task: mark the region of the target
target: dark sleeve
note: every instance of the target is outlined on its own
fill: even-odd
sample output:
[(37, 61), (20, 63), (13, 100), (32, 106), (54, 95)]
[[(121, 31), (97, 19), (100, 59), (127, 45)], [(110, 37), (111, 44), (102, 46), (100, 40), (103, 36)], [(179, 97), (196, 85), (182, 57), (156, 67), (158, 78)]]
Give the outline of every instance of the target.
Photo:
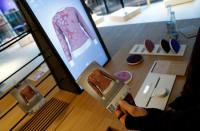
[(196, 129), (198, 130), (200, 122), (200, 106), (196, 106), (187, 110), (171, 111), (162, 111), (158, 109), (145, 109), (148, 111), (148, 115), (144, 117), (133, 117), (130, 115), (128, 115), (125, 121), (126, 128), (128, 129), (132, 129), (146, 131), (187, 131), (191, 130), (191, 131)]
[(88, 26), (83, 18), (79, 12), (74, 8), (75, 11), (80, 24), (90, 37), (93, 41), (95, 38), (92, 32)]
[(63, 33), (59, 26), (57, 24), (55, 18), (53, 18), (53, 23), (52, 21), (54, 29), (60, 43), (64, 52), (66, 57), (68, 61), (71, 61), (72, 60), (72, 56), (69, 48), (67, 42)]

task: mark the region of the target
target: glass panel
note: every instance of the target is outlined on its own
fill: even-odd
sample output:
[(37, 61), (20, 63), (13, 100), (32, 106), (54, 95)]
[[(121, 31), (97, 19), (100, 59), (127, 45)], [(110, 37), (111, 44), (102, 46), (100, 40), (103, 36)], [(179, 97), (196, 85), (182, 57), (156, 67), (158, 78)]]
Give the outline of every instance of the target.
[[(29, 64), (24, 68), (18, 72), (13, 75), (12, 74), (18, 70), (40, 53), (40, 52), (37, 46), (34, 42), (34, 40), (30, 34), (24, 37), (19, 41), (10, 46), (9, 45), (20, 38), (21, 38), (21, 34), (19, 37), (19, 34), (24, 33), (27, 29), (26, 23), (25, 22), (20, 12), (15, 5), (15, 4), (13, 0), (0, 0), (0, 61), (1, 59), (0, 66), (0, 95), (15, 84), (22, 79), (34, 69), (44, 60), (42, 56), (38, 57)], [(4, 47), (9, 47), (10, 48), (6, 48)]]
[(120, 5), (120, 0), (106, 0), (109, 11), (109, 13), (111, 13), (122, 8), (121, 3)]
[(146, 5), (147, 4), (146, 0), (124, 0), (125, 6), (135, 6)]
[(91, 11), (95, 14), (98, 15), (102, 15), (107, 14), (107, 9), (106, 11), (105, 5), (103, 1), (104, 0), (86, 0), (86, 2), (85, 0), (86, 4)]
[(10, 39), (11, 39), (16, 36), (16, 34), (13, 30), (11, 26), (7, 20), (6, 18), (1, 11), (0, 9), (0, 46), (1, 44), (2, 43), (8, 41)]
[(10, 24), (15, 32), (18, 34), (19, 34), (23, 32), (27, 30), (26, 29), (25, 25), (26, 25), (24, 20), (20, 12), (18, 12), (20, 11), (15, 9), (11, 9), (7, 11), (4, 13), (4, 14)]
[[(124, 0), (125, 6), (135, 6), (146, 5), (147, 4), (147, 0)], [(158, 2), (159, 1), (164, 1), (162, 0), (150, 0), (150, 3)]]
[(26, 31), (27, 29), (26, 24), (19, 10), (15, 9), (11, 9), (6, 11), (3, 13), (0, 9), (0, 46), (3, 42), (4, 43), (20, 34)]

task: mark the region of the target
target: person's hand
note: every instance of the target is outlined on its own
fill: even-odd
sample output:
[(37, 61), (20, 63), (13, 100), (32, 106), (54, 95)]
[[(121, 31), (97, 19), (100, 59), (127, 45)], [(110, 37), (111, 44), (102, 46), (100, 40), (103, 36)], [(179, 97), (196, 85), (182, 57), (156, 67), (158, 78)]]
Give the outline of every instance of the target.
[(133, 98), (131, 94), (129, 92), (126, 97), (124, 99), (127, 103), (128, 101), (128, 104), (135, 106), (135, 103)]
[(125, 126), (125, 120), (128, 114), (129, 114), (134, 117), (140, 117), (145, 116), (147, 115), (147, 111), (145, 109), (141, 108), (131, 105), (127, 102), (123, 100), (122, 99), (119, 103), (120, 106), (115, 110), (115, 113), (116, 115), (124, 126)]

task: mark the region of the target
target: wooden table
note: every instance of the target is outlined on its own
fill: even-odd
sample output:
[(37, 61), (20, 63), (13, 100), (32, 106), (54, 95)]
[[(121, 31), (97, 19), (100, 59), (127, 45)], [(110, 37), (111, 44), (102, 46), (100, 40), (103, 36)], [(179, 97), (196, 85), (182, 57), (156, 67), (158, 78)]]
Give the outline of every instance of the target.
[[(150, 39), (155, 43), (159, 43), (162, 38), (169, 39), (167, 33), (166, 26), (166, 22), (154, 22), (152, 23), (138, 24), (121, 26), (115, 27), (105, 27), (101, 29), (100, 30), (102, 36), (112, 56), (113, 56), (111, 61), (106, 65), (106, 69), (113, 73), (120, 70), (127, 70), (133, 73), (133, 79), (131, 83), (128, 85), (132, 88), (131, 92), (134, 97), (141, 86), (155, 59), (156, 60), (170, 60), (185, 61), (189, 61), (189, 60), (195, 40), (195, 38), (189, 39), (188, 39), (184, 37), (180, 34), (179, 36), (180, 40), (180, 44), (187, 44), (187, 48), (185, 52), (184, 56), (180, 57), (174, 56), (144, 56), (144, 61), (143, 63), (136, 66), (131, 66), (126, 63), (126, 58), (128, 57), (128, 53), (134, 44), (143, 44), (145, 39)], [(170, 97), (168, 103), (168, 104), (172, 102), (177, 96), (179, 96), (185, 81), (185, 77), (177, 77)], [(189, 25), (194, 25), (198, 27), (200, 26), (200, 19), (192, 19), (188, 20), (185, 20), (177, 21), (177, 28), (179, 29)], [(113, 34), (111, 33), (116, 32), (118, 33)], [(116, 50), (119, 49), (121, 50)]]
[[(129, 85), (131, 88), (131, 93), (134, 97), (141, 86), (146, 76), (154, 61), (155, 60), (170, 60), (189, 61), (192, 49), (195, 39), (187, 39), (180, 35), (180, 44), (187, 44), (187, 48), (184, 57), (148, 56), (144, 56), (144, 62), (136, 66), (131, 66), (127, 65), (126, 60), (129, 51), (134, 44), (143, 43), (145, 39), (150, 39), (154, 42), (157, 43), (163, 38), (167, 39), (166, 30), (166, 26), (165, 22), (156, 22), (158, 23), (139, 24), (111, 27), (99, 28), (100, 32), (112, 56), (112, 60), (106, 65), (106, 69), (107, 69), (112, 73), (122, 70), (127, 70), (133, 73), (133, 79)], [(78, 131), (82, 130), (87, 131), (105, 131), (109, 125), (110, 126), (117, 129), (121, 131), (126, 130), (120, 123), (114, 115), (108, 111), (101, 105), (84, 91), (81, 95), (77, 96), (70, 106), (68, 110), (70, 113), (66, 115), (66, 117), (63, 121), (56, 129), (59, 130), (69, 130)], [(177, 77), (170, 97), (168, 103), (170, 103), (178, 96), (179, 96), (185, 81), (185, 77)], [(189, 20), (177, 21), (178, 28), (184, 27), (184, 26), (192, 24), (199, 27), (200, 19)]]
[[(187, 48), (184, 57), (177, 57), (155, 56), (144, 56), (144, 62), (136, 66), (131, 66), (127, 65), (126, 60), (129, 51), (134, 44), (143, 43), (145, 39), (150, 39), (157, 44), (162, 38), (167, 38), (166, 31), (166, 26), (165, 22), (156, 22), (158, 23), (139, 24), (111, 27), (99, 28), (100, 32), (112, 56), (112, 60), (104, 67), (112, 73), (122, 70), (127, 70), (133, 73), (133, 80), (128, 84), (131, 88), (131, 93), (134, 97), (141, 86), (146, 76), (154, 61), (155, 60), (170, 60), (189, 61), (193, 45), (195, 39), (187, 39), (182, 36), (180, 36), (181, 41), (179, 42), (182, 44), (187, 44)], [(126, 130), (115, 116), (114, 114), (108, 111), (100, 104), (93, 98), (84, 91), (82, 94), (77, 96), (72, 102), (67, 109), (47, 130), (70, 131), (105, 131), (110, 126), (120, 131), (126, 131)], [(170, 97), (168, 103), (172, 102), (177, 96), (179, 96), (185, 81), (185, 77), (177, 77)], [(200, 19), (196, 19), (192, 20), (185, 20), (177, 22), (178, 28), (180, 28), (190, 24), (199, 26)], [(66, 100), (66, 95), (59, 95), (55, 96), (61, 99)]]

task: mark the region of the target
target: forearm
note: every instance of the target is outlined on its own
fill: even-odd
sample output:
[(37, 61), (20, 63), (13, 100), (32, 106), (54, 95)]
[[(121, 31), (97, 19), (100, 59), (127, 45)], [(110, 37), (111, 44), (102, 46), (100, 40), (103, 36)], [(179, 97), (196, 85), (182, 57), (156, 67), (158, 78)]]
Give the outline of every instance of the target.
[(162, 113), (162, 111), (157, 109), (152, 109), (152, 110), (147, 109), (148, 113), (148, 115), (147, 116), (139, 117), (133, 117), (129, 114), (126, 118), (125, 121), (125, 125), (127, 129), (143, 130), (149, 130), (153, 128), (154, 128), (155, 131), (155, 129), (152, 124), (155, 124), (157, 120), (158, 116), (160, 116)]
[(141, 130), (150, 131), (174, 131), (181, 130), (181, 131), (185, 130), (189, 130), (193, 129), (198, 128), (198, 124), (194, 124), (199, 121), (200, 113), (200, 109), (199, 107), (195, 107), (185, 111), (174, 111), (176, 112), (170, 111), (163, 111), (156, 109), (146, 109), (148, 113), (148, 115), (143, 117), (133, 117), (129, 115), (128, 116), (125, 121), (126, 128), (131, 129)]

